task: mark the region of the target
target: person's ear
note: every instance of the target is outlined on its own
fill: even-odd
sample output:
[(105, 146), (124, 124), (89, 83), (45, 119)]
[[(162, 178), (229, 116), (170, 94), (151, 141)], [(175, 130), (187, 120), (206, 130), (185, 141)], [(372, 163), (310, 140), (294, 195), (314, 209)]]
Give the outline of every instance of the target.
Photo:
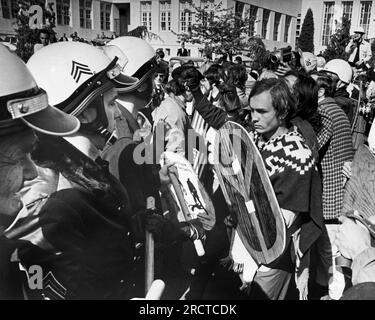
[(324, 97), (325, 95), (325, 88), (320, 88), (318, 91), (318, 98)]

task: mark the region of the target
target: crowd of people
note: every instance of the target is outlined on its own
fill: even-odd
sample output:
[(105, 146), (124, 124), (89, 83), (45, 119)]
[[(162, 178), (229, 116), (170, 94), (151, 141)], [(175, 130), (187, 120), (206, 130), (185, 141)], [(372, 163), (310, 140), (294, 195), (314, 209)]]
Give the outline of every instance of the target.
[[(225, 54), (214, 62), (207, 52), (199, 69), (191, 61), (170, 68), (162, 50), (155, 51), (145, 40), (133, 37), (117, 37), (101, 48), (77, 41), (63, 41), (40, 46), (26, 64), (0, 43), (0, 243), (0, 299), (127, 299), (145, 297), (145, 231), (152, 233), (155, 243), (155, 277), (166, 283), (165, 298), (193, 300), (206, 299), (362, 299), (374, 297), (375, 267), (375, 252), (368, 229), (350, 219), (341, 211), (345, 183), (351, 176), (351, 165), (355, 150), (352, 137), (352, 129), (358, 106), (348, 88), (353, 83), (353, 71), (366, 65), (369, 53), (362, 53), (360, 44), (348, 44), (352, 60), (335, 59), (326, 62), (310, 53), (286, 50), (272, 55), (263, 68), (247, 70), (240, 58), (231, 63)], [(258, 265), (250, 256), (247, 263), (255, 265), (251, 279), (243, 277), (243, 271), (233, 259), (231, 237), (239, 222), (232, 207), (227, 203), (213, 163), (214, 136), (228, 120), (242, 125), (250, 134), (261, 154), (284, 219), (287, 237), (284, 252), (271, 265)], [(141, 162), (138, 148), (142, 144), (148, 148), (177, 153), (190, 159), (189, 137), (199, 116), (203, 118), (201, 136), (208, 151), (207, 162), (199, 178), (213, 202), (216, 218), (215, 227), (206, 231), (198, 218), (187, 221), (177, 218), (169, 204), (170, 172), (176, 171), (173, 164), (161, 164), (157, 156), (153, 163)], [(339, 255), (352, 260), (350, 272), (336, 261)], [(202, 239), (205, 255), (197, 256), (192, 243)], [(35, 282), (35, 265), (42, 270), (41, 283)], [(147, 198), (155, 198), (155, 209), (147, 207)], [(162, 137), (155, 134), (159, 125), (165, 129)]]
[(76, 31), (69, 35), (69, 37), (64, 33), (59, 37), (54, 33), (47, 29), (41, 29), (38, 33), (38, 42), (34, 46), (34, 53), (43, 47), (51, 43), (68, 41), (81, 42), (89, 44), (96, 46), (102, 46), (109, 41), (118, 37), (115, 31), (111, 36), (107, 36), (103, 31), (101, 35), (97, 34), (96, 38), (89, 40), (79, 36)]

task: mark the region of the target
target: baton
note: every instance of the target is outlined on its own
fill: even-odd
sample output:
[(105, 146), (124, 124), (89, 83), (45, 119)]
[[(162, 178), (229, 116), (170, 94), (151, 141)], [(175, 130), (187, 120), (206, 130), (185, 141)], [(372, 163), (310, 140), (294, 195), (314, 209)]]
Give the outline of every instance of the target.
[[(146, 295), (149, 291), (153, 282), (154, 282), (154, 239), (152, 233), (146, 230), (145, 235), (145, 293)], [(155, 210), (155, 201), (154, 197), (151, 196), (147, 198), (147, 204), (146, 206), (147, 210)]]

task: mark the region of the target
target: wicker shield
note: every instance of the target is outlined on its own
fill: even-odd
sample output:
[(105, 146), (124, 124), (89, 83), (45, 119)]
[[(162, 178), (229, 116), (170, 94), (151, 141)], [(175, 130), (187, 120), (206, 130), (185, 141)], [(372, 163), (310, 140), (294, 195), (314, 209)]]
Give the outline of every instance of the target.
[(238, 219), (237, 231), (246, 249), (258, 264), (269, 264), (278, 258), (284, 251), (286, 238), (285, 223), (260, 153), (246, 130), (240, 125), (234, 122), (229, 121), (219, 130), (215, 144), (215, 168), (222, 189), (227, 202), (235, 211)]

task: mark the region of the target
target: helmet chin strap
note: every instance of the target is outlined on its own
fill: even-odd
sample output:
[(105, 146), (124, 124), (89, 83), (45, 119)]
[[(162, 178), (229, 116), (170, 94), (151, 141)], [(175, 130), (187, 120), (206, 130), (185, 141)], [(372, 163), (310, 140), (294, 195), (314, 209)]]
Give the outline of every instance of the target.
[(149, 102), (143, 107), (146, 108), (150, 108), (150, 107), (152, 103), (152, 97)]
[(99, 95), (101, 96), (96, 97), (94, 101), (91, 102), (91, 106), (96, 108), (97, 113), (96, 117), (92, 122), (88, 123), (81, 123), (81, 127), (80, 131), (89, 134), (93, 134), (98, 135), (104, 139), (105, 143), (100, 149), (104, 149), (108, 144), (108, 146), (112, 145), (116, 142), (117, 138), (115, 131), (112, 132), (107, 129), (108, 125), (108, 120), (105, 109), (105, 105), (103, 99), (103, 95)]
[(109, 145), (110, 146), (114, 144), (117, 140), (117, 137), (115, 131), (111, 132), (106, 128), (102, 126), (97, 129), (97, 133), (105, 139), (105, 145)]

